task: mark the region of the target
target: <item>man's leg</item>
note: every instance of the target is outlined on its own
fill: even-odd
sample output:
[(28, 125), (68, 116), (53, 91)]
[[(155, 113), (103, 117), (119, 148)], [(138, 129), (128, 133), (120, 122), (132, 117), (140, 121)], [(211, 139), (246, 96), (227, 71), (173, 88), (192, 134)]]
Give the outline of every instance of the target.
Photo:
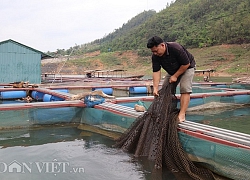
[(183, 93), (182, 95), (181, 93), (180, 100), (180, 111), (178, 117), (180, 122), (186, 121), (185, 120), (185, 116), (187, 109), (189, 105), (190, 99), (190, 93)]
[(181, 93), (180, 100), (180, 111), (178, 117), (180, 122), (186, 121), (185, 120), (185, 115), (189, 105), (190, 99), (190, 95), (192, 92), (192, 82), (194, 74), (194, 68), (190, 68), (192, 69), (187, 69), (185, 73), (181, 76), (180, 81), (180, 95)]

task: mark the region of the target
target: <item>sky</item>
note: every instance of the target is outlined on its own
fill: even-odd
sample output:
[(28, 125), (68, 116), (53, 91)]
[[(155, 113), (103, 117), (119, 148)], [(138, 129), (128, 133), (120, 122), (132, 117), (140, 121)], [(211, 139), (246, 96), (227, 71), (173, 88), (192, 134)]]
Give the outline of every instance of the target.
[(49, 51), (53, 52), (59, 49), (68, 49), (76, 45), (80, 45), (86, 43), (102, 38), (106, 35), (121, 27), (131, 19), (145, 10), (154, 10), (158, 12), (166, 8), (166, 5), (175, 1), (171, 0), (41, 0), (1, 0), (0, 13), (0, 20), (1, 24), (0, 33), (0, 42), (10, 39), (43, 52)]

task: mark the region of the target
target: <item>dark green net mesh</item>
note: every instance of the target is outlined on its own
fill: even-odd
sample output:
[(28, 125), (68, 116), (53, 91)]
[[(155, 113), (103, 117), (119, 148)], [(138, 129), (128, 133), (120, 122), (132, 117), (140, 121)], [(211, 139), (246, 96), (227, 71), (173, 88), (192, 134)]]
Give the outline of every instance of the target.
[(178, 125), (178, 115), (179, 111), (177, 108), (177, 97), (171, 92), (175, 92), (176, 84), (164, 83), (160, 91), (159, 92), (159, 96), (156, 97), (146, 112), (137, 118), (128, 130), (118, 139), (116, 141), (115, 147), (121, 148), (126, 151), (132, 153), (137, 157), (145, 156), (150, 160), (154, 162), (154, 168), (157, 170), (161, 170), (164, 165), (173, 172), (186, 172), (192, 179), (199, 180), (207, 180), (214, 179), (213, 173), (207, 169), (198, 167), (190, 160), (187, 155), (183, 149), (181, 144), (179, 140), (177, 127)]

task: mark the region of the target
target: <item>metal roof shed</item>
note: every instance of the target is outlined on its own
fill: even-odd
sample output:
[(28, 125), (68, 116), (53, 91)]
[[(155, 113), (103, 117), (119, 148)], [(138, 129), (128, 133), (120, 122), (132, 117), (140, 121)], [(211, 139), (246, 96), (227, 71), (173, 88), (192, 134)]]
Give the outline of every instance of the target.
[(42, 52), (22, 44), (17, 42), (10, 39), (5, 41), (0, 42), (0, 83), (6, 83), (22, 81), (29, 81), (29, 83), (41, 84), (41, 60), (52, 56), (47, 55)]

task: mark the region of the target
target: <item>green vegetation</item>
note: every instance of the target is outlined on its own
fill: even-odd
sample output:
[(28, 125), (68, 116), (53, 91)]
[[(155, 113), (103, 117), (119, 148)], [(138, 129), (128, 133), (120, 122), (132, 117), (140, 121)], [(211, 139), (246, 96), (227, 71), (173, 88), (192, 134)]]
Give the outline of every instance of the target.
[(195, 57), (196, 59), (197, 65), (197, 69), (206, 69), (210, 68), (219, 71), (231, 74), (244, 74), (250, 73), (250, 64), (249, 59), (250, 44), (244, 44), (240, 45), (225, 45), (215, 46), (204, 48), (196, 48), (190, 49), (190, 50)]
[(110, 52), (130, 50), (138, 50), (142, 53), (139, 55), (144, 55), (145, 46), (147, 39), (154, 35), (160, 36), (167, 41), (176, 41), (189, 48), (207, 47), (222, 44), (235, 44), (250, 43), (250, 1), (240, 0), (176, 0), (175, 2), (169, 5), (157, 14), (154, 10), (145, 11), (139, 14), (130, 20), (120, 28), (116, 29), (111, 33), (101, 39), (97, 39), (90, 43), (74, 46), (67, 50), (62, 50), (58, 49), (57, 54), (65, 55), (66, 54), (70, 54), (74, 48), (73, 55), (78, 55), (99, 50), (102, 52)]
[[(58, 57), (71, 54), (74, 58), (66, 63), (87, 69), (100, 67), (103, 69), (111, 69), (120, 68), (130, 70), (134, 70), (139, 67), (145, 72), (151, 72), (150, 52), (146, 47), (147, 39), (154, 35), (158, 35), (167, 41), (175, 41), (180, 43), (189, 49), (194, 55), (196, 59), (198, 69), (214, 69), (229, 73), (249, 73), (249, 68), (250, 47), (248, 43), (250, 43), (250, 1), (240, 0), (177, 0), (158, 13), (153, 10), (145, 11), (139, 14), (120, 27), (101, 39), (97, 39), (89, 43), (72, 47), (67, 50), (62, 49), (58, 49), (56, 53), (49, 52), (47, 53)], [(134, 60), (129, 59), (125, 52), (132, 51), (134, 56)], [(92, 52), (101, 52), (96, 56), (84, 56)]]
[[(90, 70), (97, 69), (104, 70), (121, 69), (126, 70), (127, 74), (131, 74), (136, 75), (143, 74), (151, 76), (152, 75), (151, 60), (151, 55), (142, 57), (138, 55), (138, 51), (135, 50), (131, 51), (123, 51), (104, 53), (87, 53), (81, 56), (74, 56), (68, 59), (60, 73), (71, 73), (82, 74), (86, 70)], [(239, 45), (236, 44), (232, 45), (220, 45), (208, 47), (200, 48), (193, 48), (187, 49), (194, 55), (196, 62), (198, 70), (211, 69), (215, 69), (217, 74), (218, 72), (230, 75), (237, 76), (245, 76), (250, 74), (250, 63), (249, 59), (250, 55), (250, 44), (245, 44)], [(56, 73), (55, 68), (50, 68), (53, 66), (50, 64), (46, 64), (42, 67), (48, 70), (55, 70)], [(64, 62), (54, 64), (60, 68)], [(151, 50), (146, 50), (149, 52)]]

